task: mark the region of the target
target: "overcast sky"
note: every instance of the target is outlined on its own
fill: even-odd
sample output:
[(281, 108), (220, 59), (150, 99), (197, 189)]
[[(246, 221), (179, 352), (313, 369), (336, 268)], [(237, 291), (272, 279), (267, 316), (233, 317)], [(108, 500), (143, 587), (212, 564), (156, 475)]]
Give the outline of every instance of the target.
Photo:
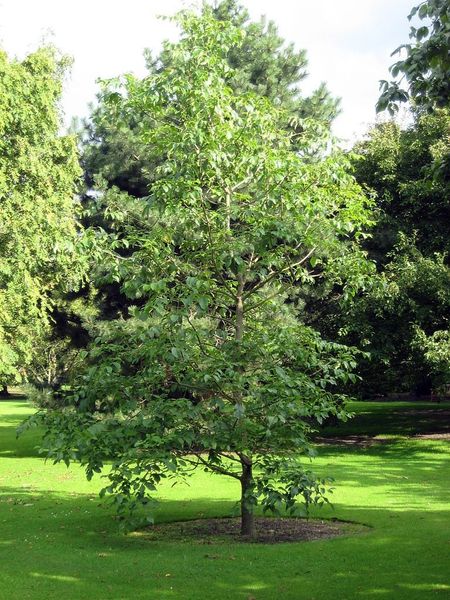
[[(375, 117), (374, 105), (378, 96), (378, 81), (388, 77), (388, 67), (394, 60), (389, 56), (394, 49), (407, 40), (409, 28), (407, 15), (417, 0), (241, 0), (255, 20), (263, 14), (276, 23), (282, 36), (298, 48), (305, 48), (308, 54), (310, 75), (304, 85), (305, 92), (310, 91), (322, 81), (326, 81), (333, 94), (342, 98), (342, 112), (334, 127), (335, 134), (344, 139), (351, 140), (361, 137)], [(71, 75), (67, 82), (63, 102), (66, 124), (75, 116), (87, 116), (89, 102), (94, 100), (97, 87), (95, 81), (98, 77), (107, 78), (124, 72), (145, 73), (142, 52), (146, 46), (158, 52), (163, 38), (176, 39), (176, 31), (172, 24), (158, 19), (157, 15), (169, 15), (184, 7), (195, 6), (195, 2), (178, 0), (5, 0), (0, 0), (0, 45), (11, 55), (22, 57), (45, 41), (49, 41), (75, 59)]]

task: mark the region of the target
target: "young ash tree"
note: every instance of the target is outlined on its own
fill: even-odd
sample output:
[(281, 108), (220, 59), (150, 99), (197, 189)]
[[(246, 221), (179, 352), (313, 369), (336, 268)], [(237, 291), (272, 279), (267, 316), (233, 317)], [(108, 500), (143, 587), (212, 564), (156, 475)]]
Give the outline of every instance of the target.
[[(45, 448), (54, 461), (82, 461), (89, 477), (103, 470), (106, 461), (112, 461), (106, 493), (113, 494), (120, 509), (148, 500), (163, 479), (186, 477), (197, 468), (234, 478), (241, 486), (242, 535), (254, 534), (254, 509), (257, 504), (270, 511), (296, 510), (298, 498), (307, 504), (324, 501), (326, 483), (302, 467), (298, 457), (311, 455), (308, 439), (311, 429), (329, 415), (345, 418), (344, 398), (333, 389), (353, 376), (354, 350), (326, 341), (300, 321), (299, 290), (321, 278), (331, 278), (350, 295), (371, 268), (357, 244), (371, 220), (366, 198), (348, 172), (344, 156), (332, 153), (320, 161), (302, 160), (309, 148), (293, 150), (289, 135), (280, 127), (281, 115), (269, 100), (251, 92), (237, 93), (227, 84), (234, 74), (227, 61), (228, 52), (243, 42), (241, 30), (204, 12), (201, 17), (182, 12), (178, 17), (183, 33), (180, 42), (166, 46), (172, 57), (171, 67), (140, 81), (130, 76), (109, 84), (105, 93), (109, 106), (118, 121), (144, 111), (154, 122), (140, 131), (141, 140), (149, 155), (163, 156), (147, 199), (132, 205), (141, 218), (127, 220), (123, 235), (109, 251), (109, 277), (123, 280), (122, 292), (135, 302), (129, 319), (103, 322), (87, 356), (88, 365), (66, 406), (37, 416), (46, 428)], [(120, 202), (127, 203), (130, 197), (118, 196), (115, 211), (120, 215)], [(141, 226), (143, 214), (149, 224), (145, 231)]]

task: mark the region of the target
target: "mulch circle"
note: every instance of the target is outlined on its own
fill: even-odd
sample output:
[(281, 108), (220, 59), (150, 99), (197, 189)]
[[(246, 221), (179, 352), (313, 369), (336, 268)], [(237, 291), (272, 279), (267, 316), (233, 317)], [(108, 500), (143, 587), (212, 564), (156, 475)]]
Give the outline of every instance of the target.
[(199, 543), (209, 544), (226, 541), (250, 543), (275, 543), (308, 541), (366, 532), (369, 528), (361, 524), (332, 520), (324, 520), (297, 518), (256, 517), (255, 522), (256, 535), (250, 538), (240, 535), (240, 518), (225, 518), (203, 519), (169, 523), (156, 525), (150, 527), (145, 531), (153, 541), (195, 541)]

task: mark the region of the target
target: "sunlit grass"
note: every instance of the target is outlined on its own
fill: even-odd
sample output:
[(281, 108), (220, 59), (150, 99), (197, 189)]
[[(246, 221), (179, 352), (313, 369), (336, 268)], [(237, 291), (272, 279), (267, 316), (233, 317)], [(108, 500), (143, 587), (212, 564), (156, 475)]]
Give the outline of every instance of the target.
[[(16, 440), (15, 428), (31, 409), (26, 402), (0, 402), (0, 598), (42, 600), (63, 598), (70, 600), (199, 599), (332, 599), (373, 598), (420, 599), (447, 596), (450, 588), (448, 546), (450, 540), (448, 485), (450, 466), (448, 441), (397, 439), (367, 448), (320, 446), (319, 456), (312, 465), (315, 470), (336, 477), (333, 507), (317, 512), (317, 516), (333, 517), (365, 523), (372, 527), (367, 534), (305, 543), (265, 545), (177, 543), (173, 541), (149, 541), (145, 536), (120, 534), (110, 508), (98, 500), (97, 493), (103, 482), (99, 478), (87, 483), (81, 468), (46, 463), (37, 455), (38, 431)], [(192, 478), (190, 484), (163, 488), (156, 517), (159, 522), (191, 518), (232, 515), (240, 491), (234, 481), (202, 473)], [(383, 413), (377, 411), (374, 417), (379, 423)]]

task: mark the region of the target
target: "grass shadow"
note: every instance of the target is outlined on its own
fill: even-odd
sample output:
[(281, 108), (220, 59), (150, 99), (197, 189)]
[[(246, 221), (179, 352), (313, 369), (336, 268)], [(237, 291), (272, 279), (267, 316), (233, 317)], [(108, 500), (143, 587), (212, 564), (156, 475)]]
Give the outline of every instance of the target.
[(394, 403), (360, 402), (356, 403), (357, 409), (355, 416), (346, 422), (340, 422), (336, 424), (326, 424), (317, 434), (318, 436), (343, 437), (354, 435), (367, 436), (385, 435), (410, 436), (433, 433), (450, 433), (450, 403), (446, 402), (441, 404), (407, 403)]

